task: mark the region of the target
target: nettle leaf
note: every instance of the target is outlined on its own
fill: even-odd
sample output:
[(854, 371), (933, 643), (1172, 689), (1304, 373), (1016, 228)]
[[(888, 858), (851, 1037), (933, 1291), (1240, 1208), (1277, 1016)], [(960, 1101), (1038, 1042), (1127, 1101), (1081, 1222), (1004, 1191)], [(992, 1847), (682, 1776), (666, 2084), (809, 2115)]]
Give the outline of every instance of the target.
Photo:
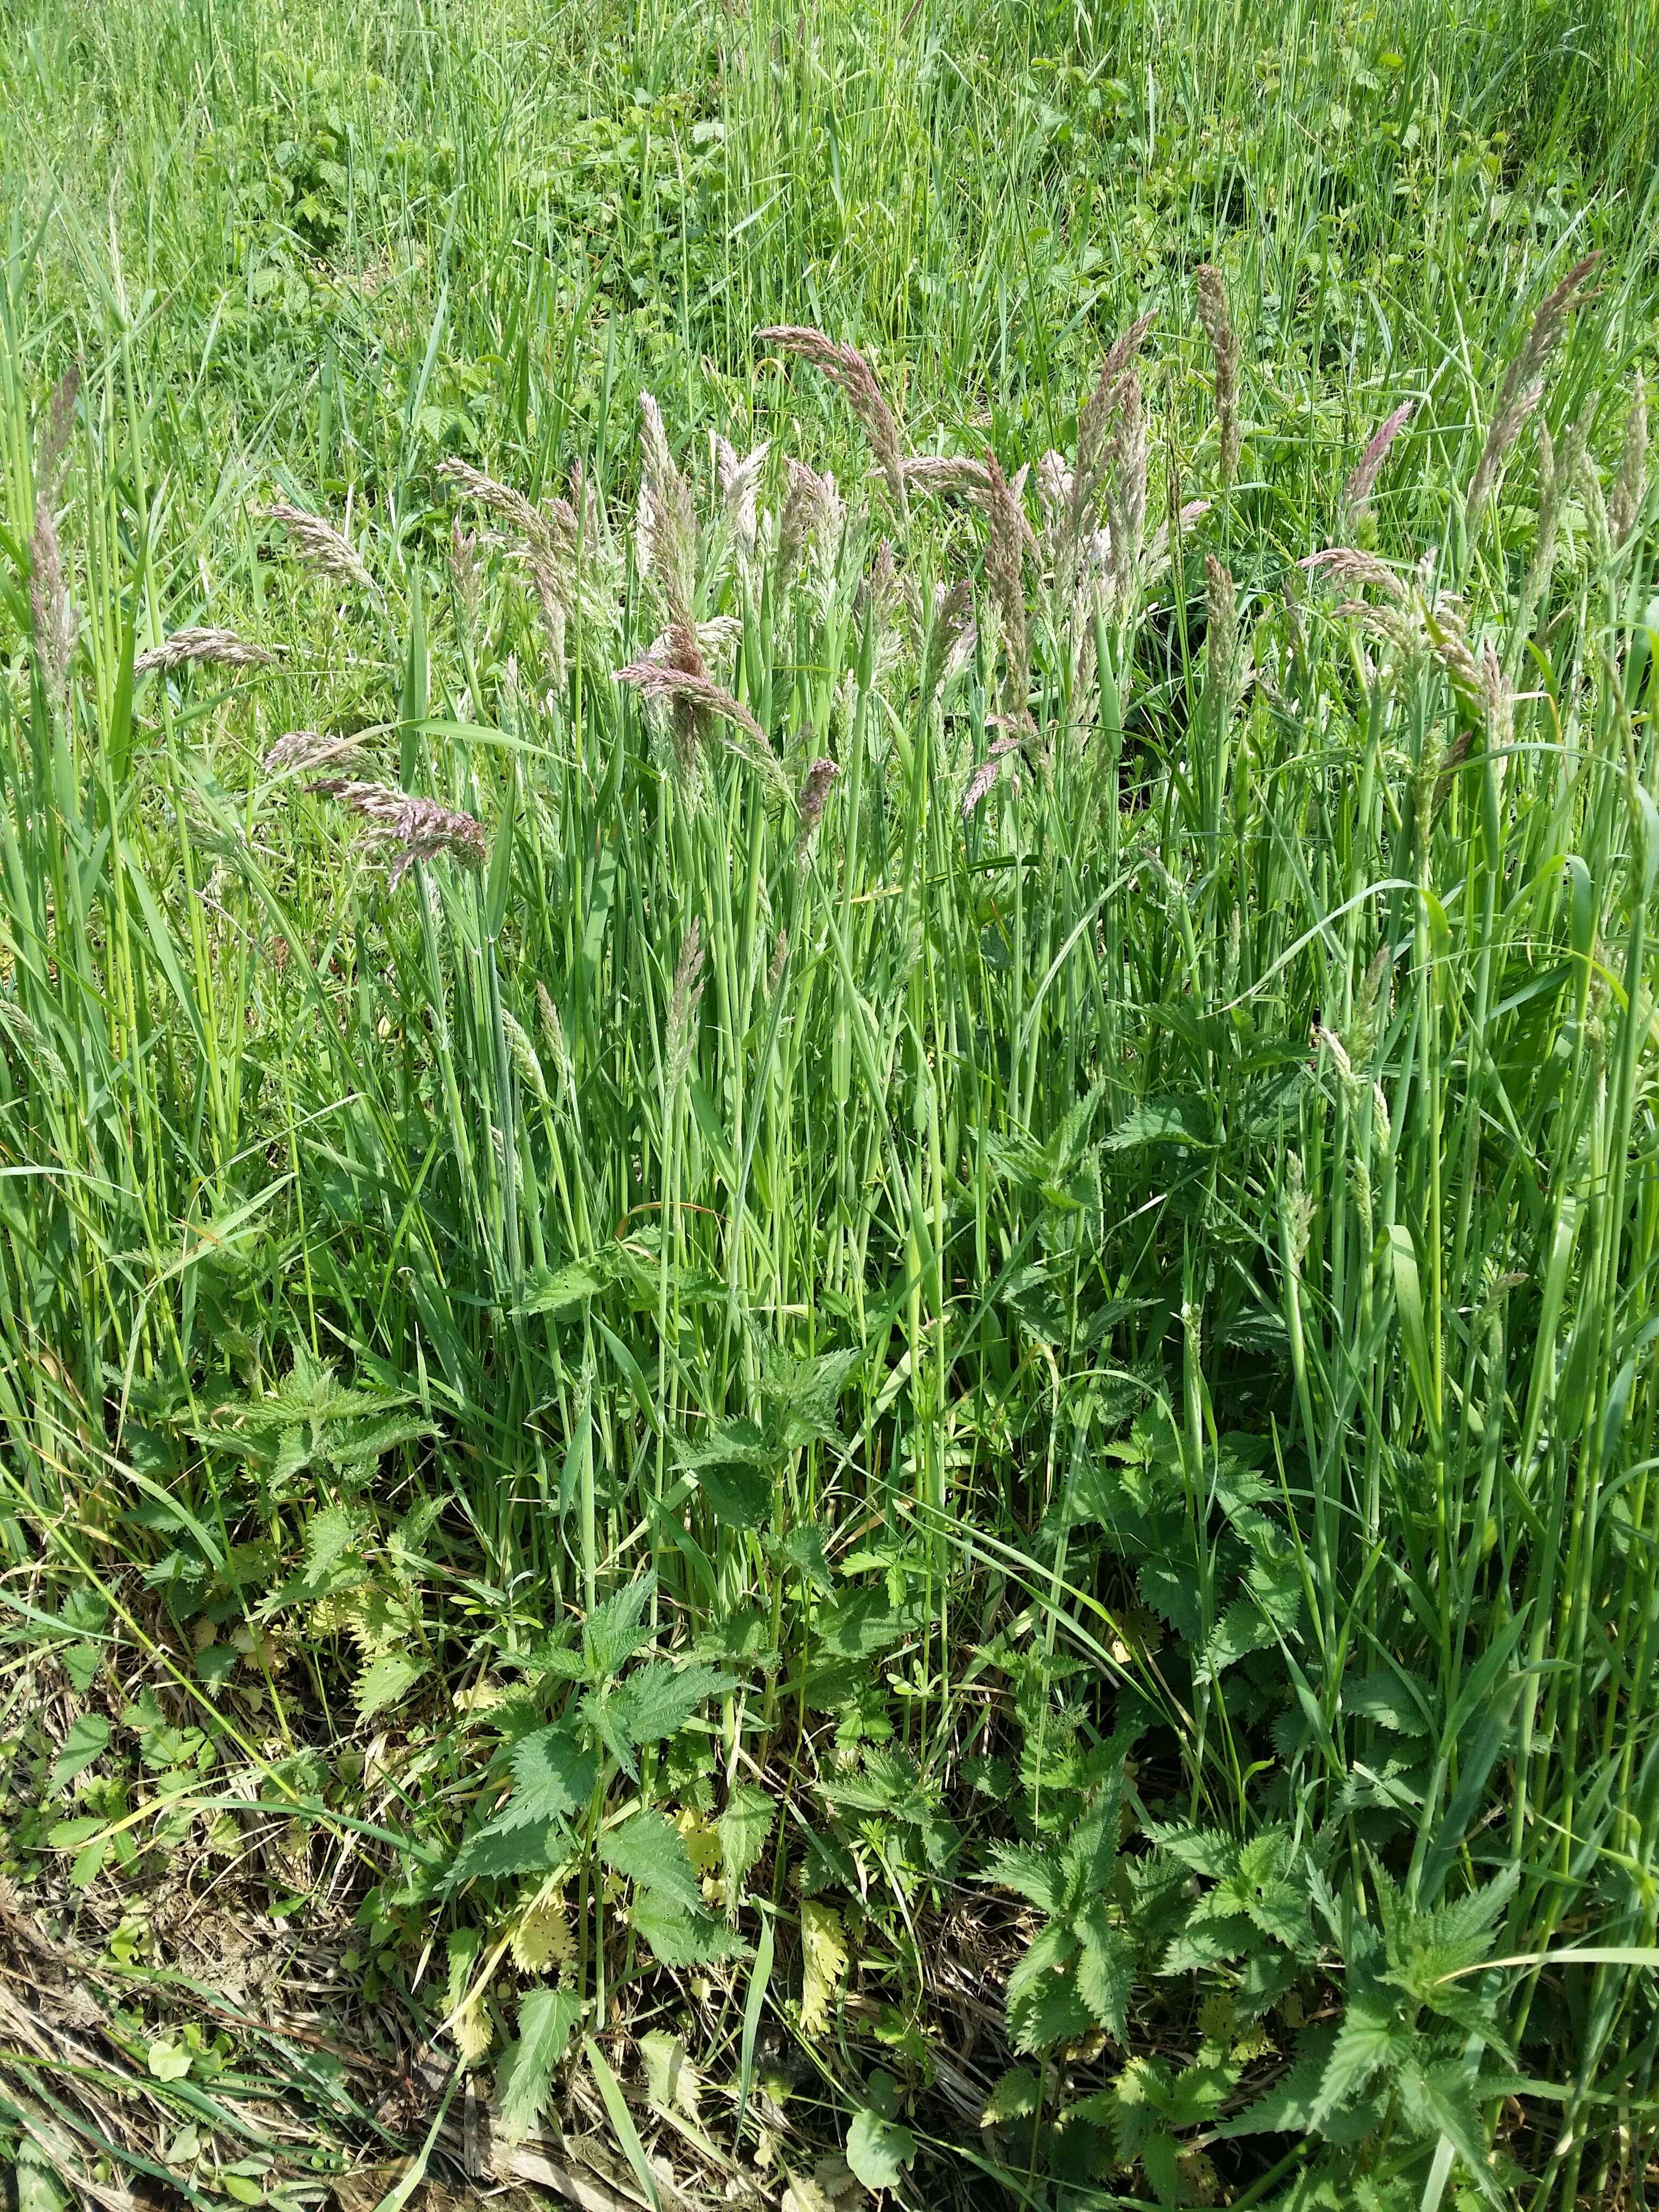
[(366, 1719), (400, 1700), (428, 1671), (427, 1662), (395, 1651), (382, 1654), (359, 1675), (354, 1686), (353, 1697), (360, 1718)]
[(750, 1948), (733, 1929), (706, 1911), (689, 1908), (679, 1896), (647, 1889), (636, 1892), (631, 1912), (632, 1925), (645, 1937), (659, 1962), (669, 1966), (689, 1967), (747, 1955)]
[(1015, 1891), (1041, 1910), (1051, 1914), (1061, 1911), (1067, 1887), (1059, 1854), (1029, 1845), (999, 1844), (993, 1846), (984, 1879)]
[(582, 1633), (583, 1653), (589, 1675), (599, 1681), (616, 1677), (637, 1650), (653, 1639), (654, 1632), (643, 1623), (655, 1589), (655, 1572), (649, 1572), (604, 1601), (584, 1624)]
[(1210, 1919), (1194, 1920), (1170, 1942), (1158, 1969), (1166, 1977), (1201, 1971), (1252, 1952), (1261, 1942), (1254, 1921), (1243, 1912)]
[(323, 1589), (332, 1568), (357, 1545), (363, 1533), (363, 1524), (359, 1516), (343, 1506), (330, 1506), (313, 1516), (306, 1533), (303, 1574), (304, 1583), (313, 1589)]
[(1154, 1844), (1194, 1873), (1218, 1881), (1234, 1873), (1238, 1866), (1240, 1846), (1218, 1831), (1152, 1824), (1147, 1830)]
[(917, 1625), (918, 1616), (913, 1607), (893, 1604), (884, 1587), (868, 1585), (819, 1610), (816, 1626), (818, 1647), (823, 1657), (852, 1660), (867, 1659), (902, 1638)]
[(1094, 2015), (1079, 1991), (1073, 1973), (1048, 1973), (1008, 2004), (1008, 2021), (1014, 2049), (1024, 2056), (1037, 2053), (1058, 2043), (1069, 2043), (1086, 2035), (1096, 2025)]
[(1224, 2139), (1232, 2139), (1260, 2133), (1306, 2134), (1312, 2127), (1320, 2091), (1338, 2031), (1333, 2023), (1321, 2022), (1305, 2031), (1298, 2040), (1297, 2057), (1281, 2080), (1243, 2112), (1219, 2125), (1216, 2133)]
[(830, 2002), (850, 1960), (840, 1915), (832, 1908), (809, 1899), (803, 1903), (800, 1920), (804, 1978), (799, 2023), (805, 2034), (819, 2033), (828, 2022)]
[(1476, 2098), (1476, 2085), (1460, 2059), (1442, 2059), (1423, 2065), (1413, 2059), (1399, 2069), (1398, 2086), (1401, 2113), (1413, 2134), (1425, 2142), (1443, 2137), (1450, 2142), (1487, 2203), (1500, 2206), (1506, 2201), (1487, 2165), (1486, 2134)]
[(616, 1726), (635, 1747), (675, 1735), (699, 1706), (737, 1686), (734, 1679), (706, 1664), (696, 1663), (678, 1668), (666, 1659), (653, 1661), (630, 1675), (611, 1706)]
[(452, 1866), (447, 1886), (452, 1888), (473, 1879), (504, 1879), (524, 1874), (546, 1871), (558, 1864), (566, 1855), (567, 1832), (557, 1821), (533, 1821), (507, 1826), (502, 1818), (477, 1831), (464, 1843)]
[(660, 1813), (641, 1809), (617, 1827), (601, 1832), (597, 1848), (606, 1864), (642, 1888), (649, 1889), (692, 1911), (701, 1911), (703, 1899), (683, 1833)]
[(1352, 1683), (1344, 1682), (1341, 1693), (1343, 1711), (1354, 1717), (1368, 1719), (1395, 1732), (1418, 1737), (1430, 1733), (1429, 1725), (1406, 1682), (1391, 1672), (1378, 1669)]
[(581, 1997), (573, 1991), (541, 1988), (528, 1991), (520, 2001), (518, 2016), (519, 2036), (505, 2051), (495, 2077), (495, 2112), (499, 2130), (508, 2144), (520, 2142), (535, 2130), (549, 2102), (554, 2071), (565, 2055), (583, 2013)]
[(496, 1824), (504, 1828), (536, 1821), (570, 1820), (586, 1808), (592, 1797), (598, 1774), (598, 1759), (592, 1751), (584, 1749), (568, 1729), (553, 1725), (519, 1739), (509, 1753), (509, 1765), (514, 1779), (514, 1790)]
[(646, 2069), (648, 2094), (652, 2101), (667, 2112), (677, 2109), (693, 2123), (700, 2123), (701, 2077), (679, 2038), (663, 2029), (653, 2030), (640, 2037), (638, 2047)]
[(1004, 2073), (994, 2086), (981, 2113), (981, 2124), (990, 2128), (1031, 2116), (1036, 2112), (1042, 2087), (1037, 2074), (1030, 2068), (1015, 2067)]
[(1103, 1901), (1097, 1899), (1073, 1923), (1082, 1942), (1075, 1972), (1079, 1993), (1099, 2024), (1109, 2031), (1121, 2045), (1127, 2041), (1127, 2007), (1133, 1986), (1135, 1956), (1134, 1944), (1125, 1931), (1109, 1925)]
[(1072, 1960), (1079, 1948), (1078, 1939), (1068, 1926), (1051, 1921), (1038, 1932), (1008, 1975), (1006, 1987), (1010, 2012), (1018, 2000), (1034, 1988), (1042, 1986)]
[(1411, 2054), (1415, 2039), (1402, 2010), (1386, 1991), (1350, 1997), (1322, 2078), (1310, 2122), (1316, 2128), (1358, 2095), (1376, 2074), (1392, 2076)]
[(742, 1882), (763, 1856), (772, 1832), (776, 1811), (770, 1796), (755, 1785), (738, 1784), (729, 1792), (726, 1807), (715, 1823), (720, 1847), (722, 1872), (731, 1902), (736, 1903)]

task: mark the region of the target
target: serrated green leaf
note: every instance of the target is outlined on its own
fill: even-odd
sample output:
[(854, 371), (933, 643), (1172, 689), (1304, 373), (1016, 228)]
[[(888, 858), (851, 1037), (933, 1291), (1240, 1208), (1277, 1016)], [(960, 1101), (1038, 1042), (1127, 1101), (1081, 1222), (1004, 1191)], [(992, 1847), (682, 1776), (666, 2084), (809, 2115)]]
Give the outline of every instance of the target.
[(730, 1790), (725, 1808), (715, 1824), (720, 1844), (722, 1871), (731, 1904), (736, 1905), (744, 1880), (762, 1856), (770, 1837), (775, 1818), (775, 1808), (769, 1794), (753, 1784), (738, 1784)]
[(1066, 1883), (1059, 1855), (1029, 1845), (997, 1844), (991, 1850), (984, 1879), (1012, 1890), (1047, 1913), (1060, 1911), (1066, 1893)]
[(612, 1707), (615, 1723), (632, 1747), (660, 1741), (675, 1735), (700, 1705), (736, 1686), (734, 1679), (706, 1664), (696, 1662), (679, 1668), (666, 1659), (650, 1662), (629, 1675)]
[(690, 1908), (680, 1896), (647, 1888), (636, 1891), (631, 1911), (631, 1922), (661, 1963), (668, 1966), (687, 1967), (748, 1955), (750, 1948), (734, 1930), (704, 1911)]
[(1403, 2010), (1383, 1992), (1350, 1998), (1322, 2078), (1310, 2122), (1316, 2127), (1357, 2097), (1376, 2074), (1392, 2075), (1411, 2053), (1413, 2038)]
[(1034, 2115), (1036, 2111), (1042, 2087), (1038, 2075), (1030, 2068), (1015, 2067), (1004, 2073), (994, 2086), (981, 2113), (981, 2125), (995, 2126)]
[(612, 1595), (596, 1607), (582, 1629), (583, 1652), (590, 1676), (601, 1681), (617, 1676), (636, 1651), (653, 1638), (653, 1631), (643, 1623), (655, 1588), (655, 1575), (649, 1572)]
[(702, 1911), (702, 1897), (684, 1836), (661, 1813), (643, 1809), (599, 1837), (598, 1851), (606, 1864), (642, 1888), (647, 1888), (692, 1911)]
[(107, 1748), (111, 1733), (110, 1723), (102, 1714), (88, 1713), (82, 1715), (66, 1733), (49, 1776), (47, 1796), (54, 1796)]
[(1024, 2055), (1036, 2054), (1056, 2044), (1073, 2041), (1089, 2033), (1095, 2026), (1094, 2017), (1079, 1993), (1073, 1974), (1047, 1974), (1008, 2006), (1009, 2026), (1014, 2050)]
[(494, 1825), (504, 1828), (534, 1821), (568, 1820), (588, 1806), (598, 1776), (597, 1755), (581, 1747), (568, 1729), (555, 1725), (519, 1739), (508, 1755), (514, 1782), (513, 1793)]
[(365, 1719), (399, 1701), (428, 1671), (427, 1663), (398, 1651), (383, 1653), (358, 1677), (352, 1692), (359, 1717)]
[(1075, 1923), (1082, 1943), (1076, 1967), (1077, 1990), (1097, 2022), (1121, 2045), (1127, 2041), (1127, 2006), (1133, 1985), (1135, 1955), (1133, 1942), (1122, 1929), (1113, 1928), (1106, 1922), (1104, 1906), (1097, 1899)]
[(547, 2106), (554, 2072), (565, 2055), (583, 2014), (582, 2000), (574, 1991), (540, 1988), (526, 1992), (519, 2005), (517, 2039), (508, 2045), (495, 2071), (495, 2115), (501, 2135), (509, 2144), (520, 2142), (536, 2128)]
[(504, 1879), (521, 1874), (545, 1871), (559, 1864), (568, 1850), (568, 1832), (556, 1821), (534, 1821), (507, 1826), (499, 1820), (477, 1831), (463, 1844), (450, 1870), (448, 1886), (452, 1887), (474, 1879)]

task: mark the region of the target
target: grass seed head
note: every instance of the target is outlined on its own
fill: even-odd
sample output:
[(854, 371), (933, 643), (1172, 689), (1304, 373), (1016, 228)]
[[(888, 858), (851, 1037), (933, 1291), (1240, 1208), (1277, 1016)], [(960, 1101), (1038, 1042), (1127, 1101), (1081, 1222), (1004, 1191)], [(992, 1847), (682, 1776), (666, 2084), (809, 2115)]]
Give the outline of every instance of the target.
[(827, 376), (843, 393), (865, 433), (899, 514), (907, 513), (903, 443), (897, 420), (884, 397), (870, 362), (852, 346), (838, 344), (816, 328), (799, 326), (773, 326), (756, 331), (754, 341), (802, 359)]
[(414, 864), (447, 853), (469, 868), (481, 867), (487, 848), (483, 825), (476, 817), (425, 798), (411, 796), (380, 784), (339, 777), (320, 778), (308, 787), (314, 793), (329, 795), (367, 822), (375, 842), (393, 848), (388, 888), (394, 890)]
[(1231, 485), (1237, 473), (1241, 439), (1237, 408), (1237, 392), (1238, 345), (1231, 319), (1224, 279), (1218, 267), (1205, 264), (1196, 272), (1198, 313), (1210, 343), (1213, 366), (1213, 393), (1219, 441), (1219, 475), (1223, 487)]
[(1407, 400), (1389, 414), (1376, 430), (1344, 485), (1341, 501), (1344, 523), (1349, 532), (1355, 530), (1368, 513), (1370, 495), (1394, 442), (1412, 418), (1417, 403)]
[(1510, 363), (1500, 391), (1498, 406), (1468, 493), (1467, 513), (1472, 520), (1497, 487), (1522, 426), (1541, 401), (1547, 368), (1564, 335), (1571, 310), (1584, 298), (1582, 289), (1601, 258), (1595, 252), (1578, 262), (1542, 303), (1523, 344)]
[(303, 564), (337, 581), (348, 582), (372, 595), (375, 588), (368, 568), (344, 536), (320, 517), (289, 502), (279, 501), (252, 509), (256, 520), (279, 524), (287, 529), (290, 548)]
[(269, 776), (307, 771), (328, 763), (341, 765), (355, 761), (362, 752), (362, 740), (357, 735), (331, 736), (307, 729), (287, 732), (268, 750), (262, 762), (263, 771)]
[(696, 1019), (704, 986), (704, 958), (700, 916), (694, 915), (684, 939), (672, 987), (667, 1025), (665, 1054), (666, 1088), (671, 1097), (678, 1093), (687, 1073), (696, 1042)]
[(269, 651), (245, 641), (228, 629), (201, 627), (175, 630), (161, 644), (138, 655), (134, 661), (134, 678), (156, 671), (172, 671), (186, 665), (205, 663), (234, 667), (272, 665), (276, 657)]
[(1647, 477), (1648, 416), (1645, 384), (1639, 370), (1634, 377), (1631, 403), (1627, 415), (1620, 467), (1607, 505), (1610, 530), (1614, 545), (1623, 545), (1632, 534), (1644, 502)]

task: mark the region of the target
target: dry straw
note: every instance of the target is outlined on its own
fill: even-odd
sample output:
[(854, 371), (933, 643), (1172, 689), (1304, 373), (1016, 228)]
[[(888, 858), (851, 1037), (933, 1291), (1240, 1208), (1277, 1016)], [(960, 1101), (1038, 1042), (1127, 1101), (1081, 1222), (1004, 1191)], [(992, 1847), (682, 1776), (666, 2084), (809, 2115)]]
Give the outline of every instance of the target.
[(799, 326), (774, 326), (757, 330), (754, 343), (796, 356), (818, 369), (840, 388), (858, 419), (882, 471), (895, 504), (902, 514), (907, 511), (902, 441), (898, 422), (884, 397), (870, 362), (853, 347), (836, 343), (817, 329)]

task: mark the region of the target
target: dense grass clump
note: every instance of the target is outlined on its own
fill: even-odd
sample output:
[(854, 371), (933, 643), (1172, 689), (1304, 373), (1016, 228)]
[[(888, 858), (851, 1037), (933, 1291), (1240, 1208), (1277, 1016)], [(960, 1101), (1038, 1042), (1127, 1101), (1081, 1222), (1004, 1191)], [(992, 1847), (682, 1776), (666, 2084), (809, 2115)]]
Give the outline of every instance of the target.
[(421, 2186), (538, 2183), (579, 2203), (1401, 2208), (1643, 2202), (1659, 2056), (1656, 1407), (1656, 513), (1644, 396), (1655, 356), (1653, 22), (1626, 10), (1231, 9), (544, 13), (507, 3), (289, 9), (15, 7), (0, 27), (8, 248), (0, 294), (0, 1620), (9, 1774), (0, 1809), (0, 2139), (21, 2202), (406, 2204)]

